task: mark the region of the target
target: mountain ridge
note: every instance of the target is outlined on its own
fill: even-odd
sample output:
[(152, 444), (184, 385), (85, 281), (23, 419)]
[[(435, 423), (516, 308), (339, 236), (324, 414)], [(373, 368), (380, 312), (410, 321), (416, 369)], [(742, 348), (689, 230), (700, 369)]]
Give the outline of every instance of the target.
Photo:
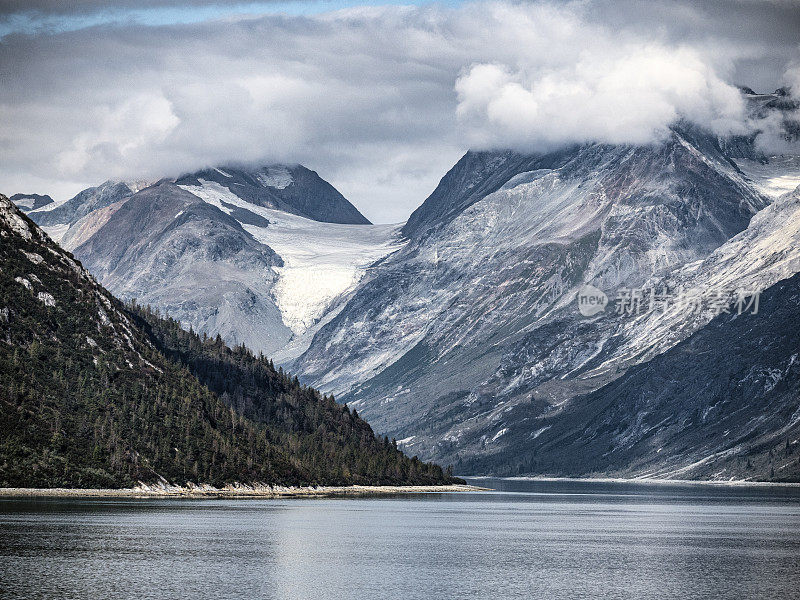
[(256, 205), (296, 214), (316, 221), (343, 224), (372, 224), (332, 186), (315, 172), (301, 165), (268, 165), (263, 167), (249, 168), (224, 165), (179, 176), (174, 182), (180, 186), (201, 186), (201, 180), (216, 183), (225, 187), (238, 195), (244, 200)]
[(126, 307), (104, 289), (68, 252), (64, 251), (5, 197), (0, 195), (0, 428), (0, 487), (131, 487), (139, 481), (225, 485), (237, 482), (291, 485), (374, 483), (442, 483), (452, 480), (439, 467), (405, 457), (387, 438), (378, 438), (358, 415), (273, 367), (272, 363), (244, 348), (230, 349), (218, 338), (203, 338), (137, 305)]
[(35, 210), (42, 208), (51, 204), (55, 201), (48, 195), (31, 194), (17, 193), (10, 197), (11, 201), (21, 208), (28, 211)]
[[(756, 135), (722, 137), (682, 119), (660, 141), (642, 145), (588, 143), (528, 154), (510, 150), (466, 152), (402, 228), (316, 222), (301, 215), (302, 203), (288, 206), (278, 192), (291, 188), (296, 177), (288, 167), (265, 167), (248, 175), (232, 167), (209, 169), (157, 185), (176, 203), (154, 219), (146, 191), (96, 211), (72, 233), (89, 265), (126, 298), (140, 297), (178, 317), (183, 324), (271, 353), (306, 382), (333, 394), (370, 418), (376, 428), (427, 459), (505, 469), (517, 430), (509, 415), (525, 413), (530, 420), (561, 412), (642, 364), (656, 359), (707, 326), (715, 316), (707, 307), (689, 314), (676, 305), (634, 316), (610, 310), (589, 320), (578, 312), (574, 297), (587, 285), (606, 295), (612, 308), (624, 289), (674, 294), (700, 289), (706, 303), (713, 292), (729, 296), (743, 287), (763, 290), (800, 271), (798, 194), (800, 156), (767, 156)], [(752, 117), (782, 123), (786, 142), (796, 138), (795, 105), (789, 94), (754, 94), (744, 90)], [(115, 247), (125, 250), (116, 271), (106, 264)], [(278, 195), (255, 195), (239, 190), (266, 186)], [(134, 217), (121, 211), (120, 206), (142, 209)], [(131, 223), (147, 223), (146, 230), (131, 230)]]
[(449, 173), (404, 228), (410, 244), (378, 263), (335, 317), (320, 330), (306, 352), (289, 365), (309, 383), (333, 392), (368, 417), (376, 426), (422, 456), (459, 464), (476, 474), (497, 473), (495, 466), (509, 464), (520, 446), (509, 446), (515, 413), (546, 414), (612, 382), (632, 366), (653, 359), (710, 322), (707, 312), (683, 319), (673, 311), (663, 317), (581, 319), (574, 296), (587, 283), (607, 292), (613, 307), (615, 290), (669, 285), (690, 286), (694, 280), (731, 293), (738, 282), (768, 287), (800, 269), (792, 241), (796, 233), (792, 194), (769, 209), (781, 191), (800, 184), (800, 163), (763, 155), (750, 139), (722, 139), (686, 122), (674, 128), (667, 142), (645, 147), (587, 145), (527, 156), (512, 152), (467, 153)]
[(58, 207), (29, 212), (59, 244), (72, 251), (114, 294), (158, 307), (198, 332), (222, 336), (233, 345), (243, 344), (271, 355), (315, 324), (349, 288), (355, 285), (373, 259), (392, 251), (397, 239), (394, 227), (374, 226), (332, 186), (304, 166), (271, 165), (250, 168), (231, 166), (206, 169), (153, 183), (109, 182), (82, 192)]

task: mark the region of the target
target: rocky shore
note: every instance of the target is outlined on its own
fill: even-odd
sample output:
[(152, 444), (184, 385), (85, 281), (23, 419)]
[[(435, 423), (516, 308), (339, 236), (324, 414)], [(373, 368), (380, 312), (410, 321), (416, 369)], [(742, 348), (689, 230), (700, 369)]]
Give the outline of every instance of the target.
[(300, 498), (388, 496), (402, 494), (418, 494), (464, 492), (488, 490), (484, 488), (461, 484), (434, 486), (310, 486), (306, 487), (286, 486), (274, 486), (262, 484), (249, 485), (236, 483), (219, 488), (207, 484), (179, 486), (162, 483), (154, 484), (141, 483), (133, 488), (117, 489), (24, 488), (0, 488), (0, 497), (68, 497), (139, 498), (239, 498), (243, 497), (262, 498)]

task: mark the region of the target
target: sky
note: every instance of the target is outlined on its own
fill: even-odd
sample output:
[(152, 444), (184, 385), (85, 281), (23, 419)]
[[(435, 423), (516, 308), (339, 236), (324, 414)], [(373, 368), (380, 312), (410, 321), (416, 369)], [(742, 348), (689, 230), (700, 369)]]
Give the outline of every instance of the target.
[(646, 144), (660, 140), (677, 118), (688, 118), (720, 133), (768, 132), (771, 123), (756, 122), (747, 114), (736, 84), (767, 92), (788, 84), (800, 91), (800, 0), (713, 0), (652, 3), (630, 0), (518, 1), (414, 3), (356, 0), (255, 2), (199, 0), (0, 0), (0, 192), (47, 193), (60, 200), (108, 179), (154, 180), (220, 164), (303, 163), (329, 181), (374, 222), (402, 222), (430, 194), (440, 179), (467, 149), (547, 150), (572, 143), (591, 142)]

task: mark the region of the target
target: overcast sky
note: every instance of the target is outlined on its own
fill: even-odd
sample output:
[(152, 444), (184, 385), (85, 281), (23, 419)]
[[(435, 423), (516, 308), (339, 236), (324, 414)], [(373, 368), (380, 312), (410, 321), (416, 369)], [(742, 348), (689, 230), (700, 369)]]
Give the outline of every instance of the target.
[(468, 148), (546, 149), (573, 142), (648, 143), (661, 137), (674, 119), (686, 116), (724, 133), (752, 128), (734, 83), (766, 92), (800, 79), (800, 1), (763, 0), (649, 3), (633, 1), (407, 4), (362, 1), (234, 2), (192, 1), (0, 0), (0, 191), (50, 193), (58, 200), (110, 178), (154, 179), (208, 166), (247, 162), (299, 162), (321, 173), (374, 222), (401, 222), (431, 192), (440, 178)]

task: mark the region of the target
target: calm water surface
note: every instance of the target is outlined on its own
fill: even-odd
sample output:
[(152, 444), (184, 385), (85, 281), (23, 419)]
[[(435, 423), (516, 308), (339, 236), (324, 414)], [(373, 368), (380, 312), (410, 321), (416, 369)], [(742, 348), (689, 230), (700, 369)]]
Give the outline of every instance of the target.
[(497, 489), (490, 493), (443, 494), (356, 500), (0, 500), (0, 598), (274, 598), (278, 599), (415, 598), (676, 598), (800, 598), (800, 489), (785, 487), (723, 487), (618, 483), (481, 480), (474, 482)]

